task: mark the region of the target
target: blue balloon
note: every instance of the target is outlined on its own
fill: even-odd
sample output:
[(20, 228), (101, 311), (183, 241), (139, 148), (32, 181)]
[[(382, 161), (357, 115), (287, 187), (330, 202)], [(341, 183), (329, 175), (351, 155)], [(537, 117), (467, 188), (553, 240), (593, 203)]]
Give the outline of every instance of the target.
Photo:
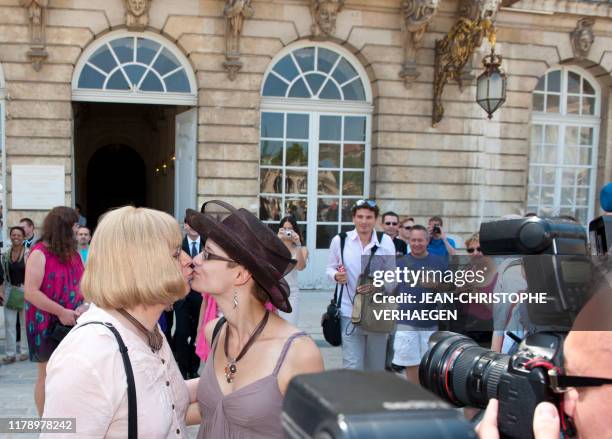
[(600, 204), (602, 209), (607, 212), (612, 212), (612, 182), (608, 182), (601, 190), (600, 195)]

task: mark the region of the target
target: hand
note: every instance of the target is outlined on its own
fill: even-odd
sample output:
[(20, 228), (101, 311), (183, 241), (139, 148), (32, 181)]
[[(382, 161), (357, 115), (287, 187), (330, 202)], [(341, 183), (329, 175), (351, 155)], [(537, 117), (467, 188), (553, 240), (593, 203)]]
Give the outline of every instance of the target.
[(368, 294), (374, 292), (375, 288), (376, 289), (373, 284), (363, 284), (365, 285), (360, 285), (356, 287), (356, 292), (360, 294)]
[[(559, 416), (556, 407), (552, 404), (548, 402), (540, 402), (536, 408), (533, 421), (533, 428), (535, 439), (558, 439), (560, 436), (560, 425)], [(482, 420), (475, 429), (477, 434), (480, 439), (500, 439), (497, 423), (498, 403), (497, 399), (491, 399), (488, 405)]]
[(346, 272), (336, 272), (336, 273), (334, 276), (335, 281), (338, 283), (342, 284), (346, 284), (347, 282), (347, 276)]
[(440, 232), (440, 237), (442, 240), (446, 240), (447, 237), (445, 232), (443, 228), (441, 227), (443, 226), (439, 226)]
[(77, 315), (77, 316), (81, 316), (84, 313), (89, 309), (89, 305), (90, 304), (84, 303), (77, 307), (75, 311)]
[(299, 235), (297, 233), (293, 232), (291, 238), (291, 240), (295, 246), (297, 246), (301, 245), (301, 243)]
[(76, 320), (78, 316), (79, 316), (75, 310), (71, 310), (64, 308), (62, 312), (58, 315), (58, 317), (61, 323), (62, 324), (66, 326), (73, 326), (76, 324)]

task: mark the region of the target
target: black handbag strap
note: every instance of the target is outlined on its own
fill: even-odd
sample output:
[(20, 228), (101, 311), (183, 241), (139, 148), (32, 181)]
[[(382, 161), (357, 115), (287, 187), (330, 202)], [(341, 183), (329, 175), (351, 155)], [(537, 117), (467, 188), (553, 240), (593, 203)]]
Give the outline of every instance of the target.
[[(339, 309), (341, 305), (344, 286), (344, 284), (340, 284), (336, 283), (333, 301)], [(341, 263), (344, 264), (343, 258), (343, 254), (347, 236), (346, 232), (342, 232), (339, 234), (340, 240), (340, 251)], [(338, 288), (340, 285), (340, 294), (338, 299)]]
[(91, 321), (78, 326), (77, 329), (90, 324), (99, 324), (108, 328), (116, 338), (123, 361), (127, 380), (128, 413), (128, 439), (138, 439), (137, 416), (137, 404), (135, 383), (133, 371), (128, 354), (128, 349), (117, 329), (110, 322)]

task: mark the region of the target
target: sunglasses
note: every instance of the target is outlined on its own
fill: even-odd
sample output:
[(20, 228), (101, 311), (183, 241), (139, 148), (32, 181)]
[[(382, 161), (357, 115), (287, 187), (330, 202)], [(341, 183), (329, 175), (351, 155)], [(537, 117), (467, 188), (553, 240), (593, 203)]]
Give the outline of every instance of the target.
[(478, 248), (468, 248), (467, 251), (469, 254), (475, 253), (473, 252), (477, 251), (482, 253), (482, 251), (480, 247), (476, 247)]
[(359, 199), (355, 204), (356, 207), (361, 207), (367, 204), (369, 207), (374, 208), (378, 205), (376, 203), (374, 200), (368, 199)]
[(384, 224), (388, 226), (397, 226), (398, 224), (398, 222), (385, 222)]
[(206, 261), (215, 260), (237, 263), (237, 262), (231, 259), (216, 255), (210, 252), (203, 248), (202, 252), (203, 260), (208, 260)]
[(411, 226), (404, 226), (403, 228), (408, 231), (412, 230), (413, 227)]

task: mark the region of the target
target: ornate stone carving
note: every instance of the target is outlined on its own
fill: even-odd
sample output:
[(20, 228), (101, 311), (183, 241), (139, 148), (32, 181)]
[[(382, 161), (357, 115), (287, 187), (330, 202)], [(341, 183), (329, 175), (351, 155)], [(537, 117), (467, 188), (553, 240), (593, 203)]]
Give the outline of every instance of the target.
[(346, 0), (310, 0), (310, 10), (313, 23), (311, 28), (313, 36), (329, 37), (335, 35), (337, 15), (343, 8)]
[(144, 31), (149, 23), (149, 15), (150, 5), (152, 0), (124, 0), (126, 11), (126, 25), (129, 31)]
[(233, 81), (243, 65), (240, 59), (240, 39), (243, 31), (244, 21), (254, 15), (254, 10), (251, 4), (251, 0), (227, 0), (224, 10), (224, 14), (226, 23), (225, 37), (226, 41), (226, 60), (223, 64), (224, 68), (228, 71), (228, 78)]
[(578, 59), (583, 59), (587, 57), (595, 38), (593, 32), (594, 18), (583, 18), (578, 20), (576, 27), (570, 34), (571, 45), (573, 49), (574, 57)]
[(33, 70), (39, 71), (42, 67), (42, 62), (47, 58), (48, 54), (45, 48), (46, 43), (45, 40), (45, 9), (48, 5), (48, 0), (20, 0), (20, 5), (26, 9), (28, 18), (30, 33), (30, 49), (27, 54), (32, 61)]
[(436, 41), (435, 54), (434, 81), (434, 96), (432, 120), (432, 126), (436, 126), (442, 118), (444, 113), (442, 102), (442, 94), (447, 80), (454, 80), (460, 83), (462, 71), (477, 47), (481, 46), (483, 38), (487, 36), (494, 41), (494, 29), (491, 20), (487, 18), (475, 20), (461, 17), (444, 39)]
[(401, 6), (403, 39), (404, 49), (404, 61), (401, 69), (398, 75), (404, 80), (406, 87), (410, 87), (419, 75), (416, 66), (416, 55), (425, 32), (438, 7), (439, 0), (402, 0)]

